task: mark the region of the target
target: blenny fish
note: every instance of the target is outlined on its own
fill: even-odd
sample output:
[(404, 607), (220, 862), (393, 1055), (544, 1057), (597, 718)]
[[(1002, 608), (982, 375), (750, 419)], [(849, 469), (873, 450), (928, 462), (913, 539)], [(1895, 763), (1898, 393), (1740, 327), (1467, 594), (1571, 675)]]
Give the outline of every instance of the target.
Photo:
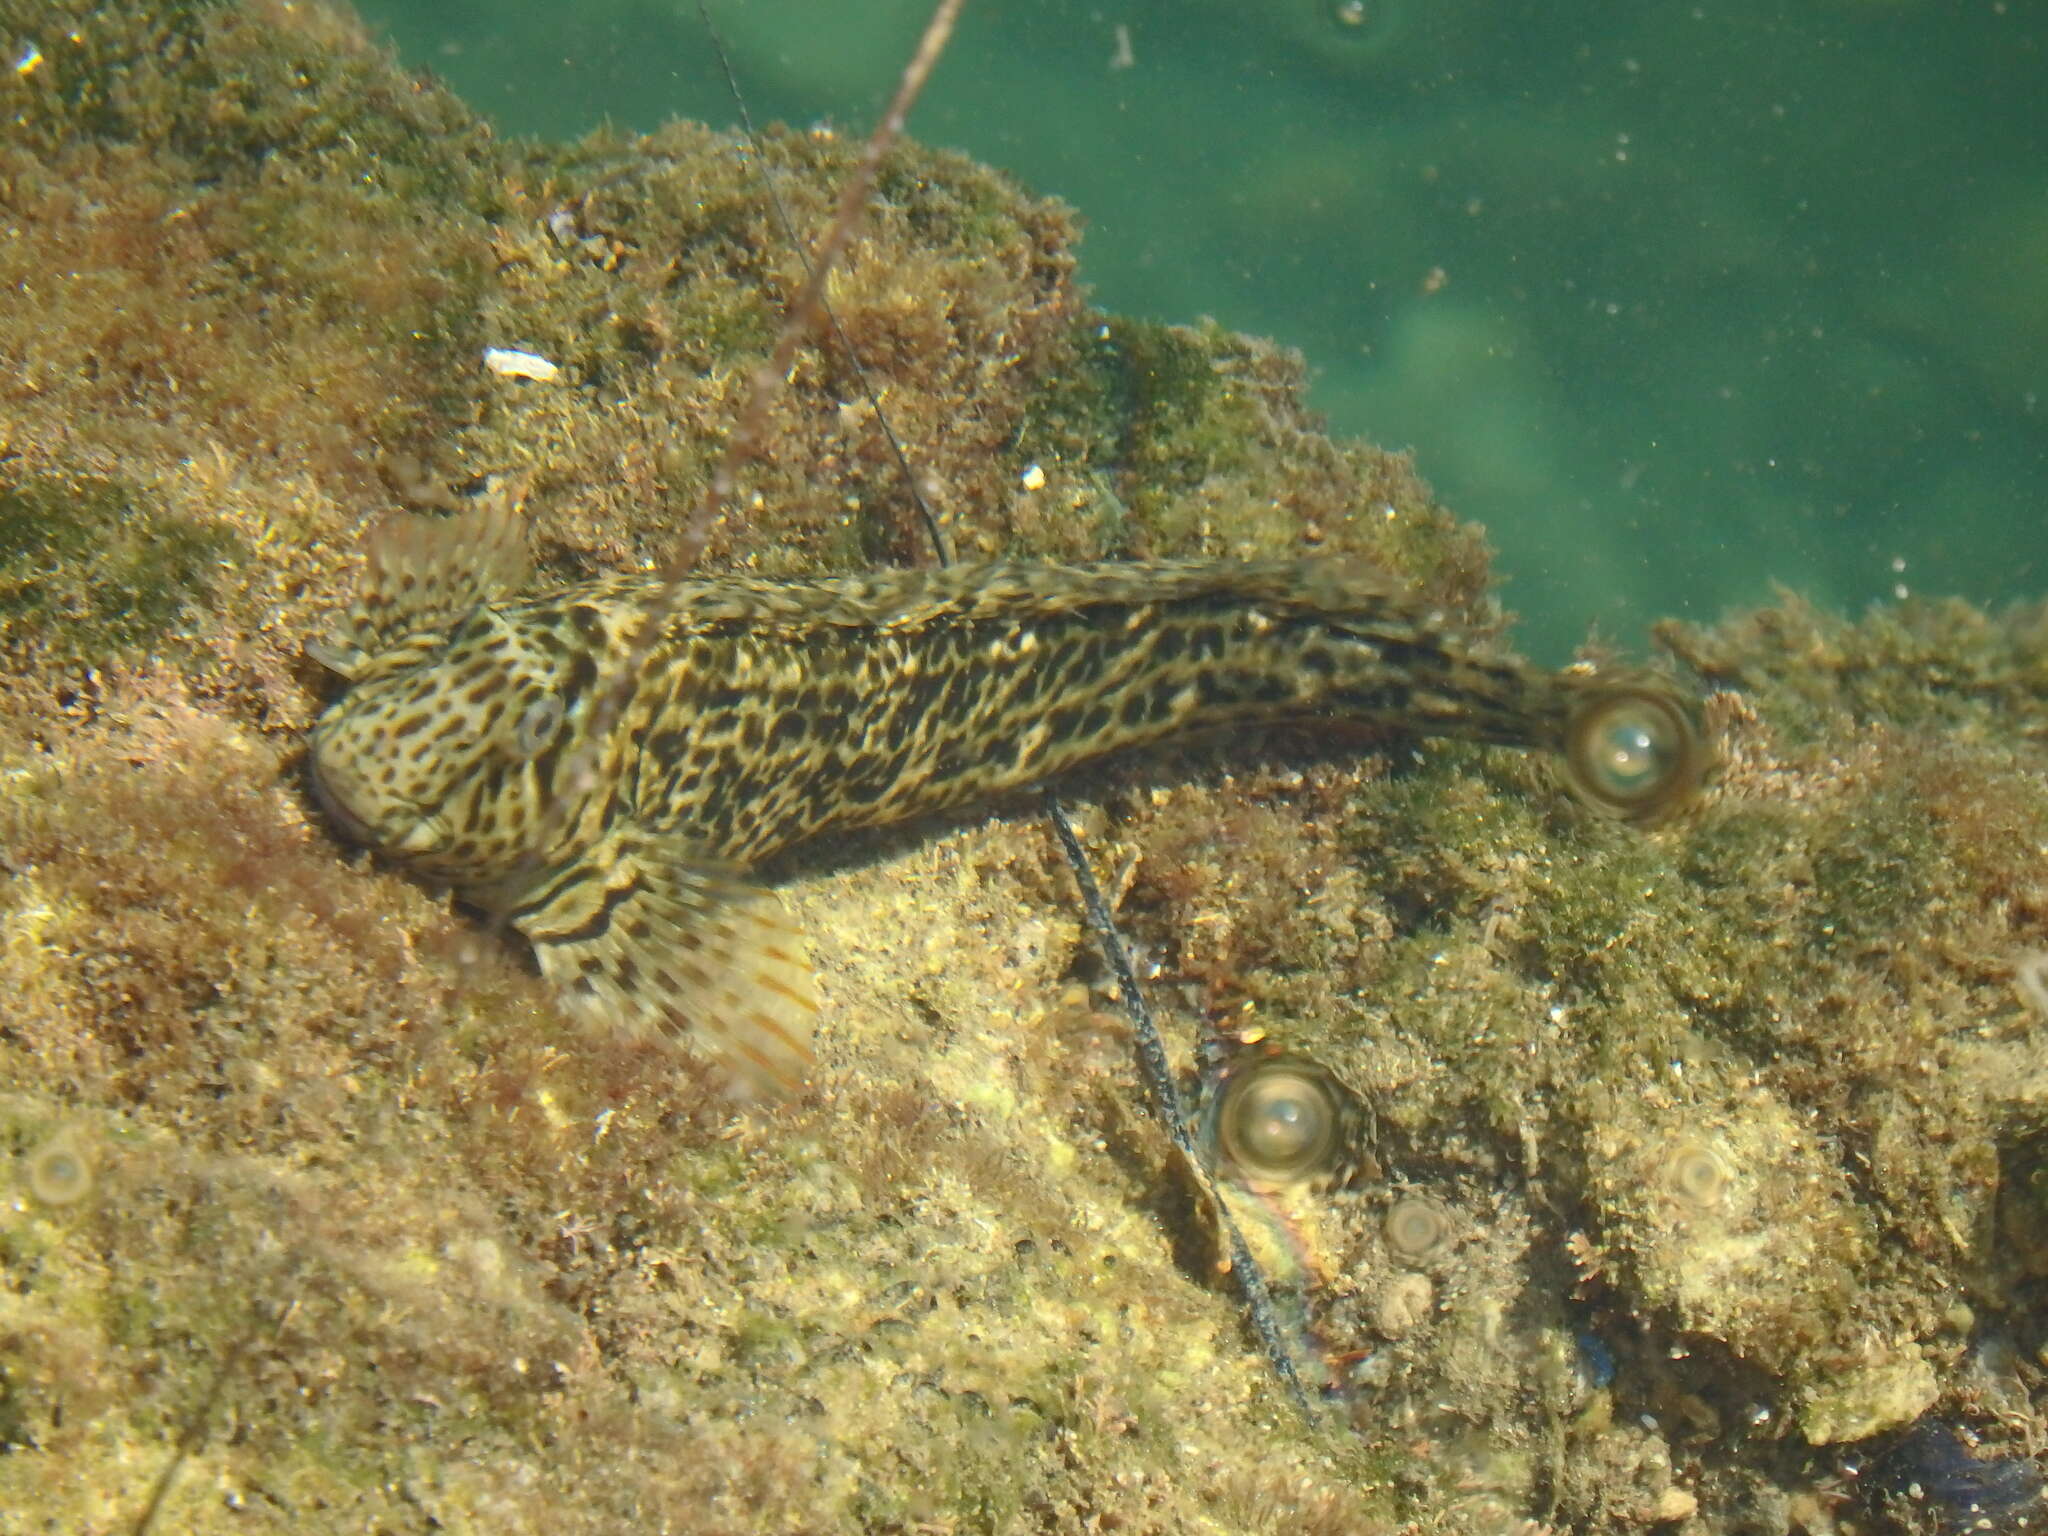
[(740, 1092), (785, 1093), (803, 1082), (818, 1005), (801, 937), (779, 897), (749, 874), (765, 858), (818, 833), (896, 822), (1046, 779), (1114, 752), (1196, 732), (1321, 721), (1417, 736), (1456, 737), (1560, 753), (1572, 789), (1609, 813), (1645, 820), (1687, 797), (1704, 770), (1694, 714), (1678, 691), (1654, 680), (1546, 672), (1468, 638), (1385, 578), (1340, 561), (987, 564), (797, 580), (617, 574), (531, 594), (525, 534), (514, 514), (494, 508), (449, 517), (403, 516), (373, 534), (367, 577), (338, 642), (315, 653), (351, 684), (312, 730), (309, 771), (316, 796), (343, 834), (500, 916), (532, 943), (541, 971), (577, 1009), (621, 1025), (690, 1036), (727, 1068)]

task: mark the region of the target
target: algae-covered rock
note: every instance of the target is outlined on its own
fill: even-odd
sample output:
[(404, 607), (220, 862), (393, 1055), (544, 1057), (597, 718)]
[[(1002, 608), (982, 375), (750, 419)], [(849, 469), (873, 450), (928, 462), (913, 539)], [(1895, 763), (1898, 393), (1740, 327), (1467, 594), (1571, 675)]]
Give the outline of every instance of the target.
[[(2048, 1022), (2023, 984), (2048, 942), (2041, 615), (1909, 606), (1850, 623), (1785, 605), (1666, 646), (1705, 686), (1724, 770), (1690, 816), (1648, 833), (1579, 810), (1529, 757), (1474, 747), (1277, 739), (1114, 764), (1063, 787), (1207, 1128), (1315, 1411), (1292, 1403), (1222, 1270), (1205, 1198), (1144, 1106), (1132, 1038), (1034, 804), (797, 851), (773, 871), (810, 934), (826, 1007), (816, 1085), (795, 1104), (738, 1113), (682, 1051), (571, 1026), (498, 934), (340, 843), (299, 784), (300, 736), (328, 686), (305, 652), (352, 590), (365, 525), (388, 510), (517, 501), (554, 576), (665, 559), (802, 272), (767, 190), (815, 230), (855, 152), (828, 134), (770, 133), (757, 150), (693, 125), (564, 146), (507, 143), (318, 6), (192, 1), (110, 8), (0, 0), (5, 32), (36, 51), (6, 77), (4, 272), (22, 302), (0, 317), (0, 1133), (13, 1184), (0, 1214), (0, 1506), (25, 1531), (132, 1528), (168, 1466), (158, 1531), (1333, 1530), (1716, 1525), (1840, 1502), (1836, 1441), (1948, 1414), (1995, 1460), (2039, 1444)], [(1434, 505), (1403, 459), (1325, 439), (1300, 406), (1301, 363), (1247, 338), (1098, 316), (1076, 289), (1072, 216), (960, 158), (901, 149), (831, 297), (945, 534), (960, 552), (1045, 557), (1326, 551), (1383, 568), (1468, 630), (1500, 630), (1480, 535)], [(837, 344), (803, 352), (707, 559), (774, 574), (932, 559), (928, 530)], [(1332, 1152), (1297, 1172), (1214, 1118), (1264, 1057), (1332, 1092)], [(554, 365), (487, 368), (486, 347)]]

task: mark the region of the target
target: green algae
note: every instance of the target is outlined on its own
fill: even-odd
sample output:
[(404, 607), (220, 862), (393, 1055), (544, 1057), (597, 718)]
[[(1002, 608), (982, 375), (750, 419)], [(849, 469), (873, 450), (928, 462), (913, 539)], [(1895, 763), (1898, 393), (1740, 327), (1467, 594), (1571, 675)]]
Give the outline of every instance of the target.
[(180, 624), (198, 619), (222, 568), (247, 557), (246, 547), (231, 530), (140, 507), (134, 491), (107, 480), (23, 480), (0, 487), (0, 646), (17, 653), (33, 647), (53, 662), (95, 662), (161, 645)]

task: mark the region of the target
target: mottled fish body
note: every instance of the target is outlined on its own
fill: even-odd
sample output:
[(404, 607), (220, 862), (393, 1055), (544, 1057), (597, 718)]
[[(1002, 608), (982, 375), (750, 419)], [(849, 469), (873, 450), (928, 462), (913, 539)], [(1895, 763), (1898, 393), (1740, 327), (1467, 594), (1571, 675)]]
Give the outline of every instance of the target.
[(751, 1089), (783, 1091), (802, 1080), (816, 1005), (801, 941), (777, 896), (747, 879), (758, 861), (819, 832), (900, 821), (1050, 777), (1110, 753), (1195, 732), (1321, 720), (1573, 753), (1590, 712), (1633, 704), (1595, 727), (1595, 752), (1621, 773), (1697, 774), (1687, 715), (1645, 691), (1544, 672), (1468, 639), (1383, 581), (1334, 561), (978, 565), (808, 580), (617, 575), (525, 597), (524, 539), (509, 517), (481, 512), (454, 519), (408, 519), (381, 535), (343, 644), (324, 653), (353, 686), (315, 725), (309, 761), (317, 796), (348, 835), (500, 912), (533, 943), (544, 974), (582, 1008), (619, 1022), (693, 1033)]

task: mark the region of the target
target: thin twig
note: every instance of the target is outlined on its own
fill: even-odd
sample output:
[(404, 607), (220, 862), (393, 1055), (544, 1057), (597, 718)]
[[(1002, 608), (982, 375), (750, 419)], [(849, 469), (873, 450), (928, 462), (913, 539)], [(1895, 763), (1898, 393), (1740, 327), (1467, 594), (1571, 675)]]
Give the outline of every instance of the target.
[[(935, 550), (937, 563), (943, 566), (952, 562), (951, 546), (934, 511), (925, 498), (907, 452), (889, 420), (880, 397), (858, 353), (821, 290), (818, 306), (863, 397), (867, 400)], [(790, 249), (795, 251), (808, 279), (813, 267), (780, 194), (765, 144), (756, 127), (722, 39), (712, 19), (707, 0), (698, 0), (698, 11), (741, 121), (742, 129), (761, 172), (775, 220)]]
[(255, 1338), (257, 1324), (253, 1322), (229, 1343), (200, 1402), (186, 1419), (169, 1459), (159, 1473), (148, 1500), (139, 1513), (130, 1536), (149, 1536), (182, 1468), (204, 1441), (208, 1423), (217, 1408), (226, 1386)]
[(681, 580), (696, 564), (735, 488), (740, 467), (756, 454), (773, 402), (794, 362), (796, 352), (817, 321), (830, 272), (849, 243), (872, 192), (883, 159), (899, 138), (907, 117), (949, 40), (963, 0), (939, 0), (886, 112), (870, 136), (861, 160), (841, 191), (833, 222), (811, 257), (806, 282), (793, 301), (772, 353), (751, 371), (748, 399), (697, 509), (686, 526), (667, 573), (670, 582)]

